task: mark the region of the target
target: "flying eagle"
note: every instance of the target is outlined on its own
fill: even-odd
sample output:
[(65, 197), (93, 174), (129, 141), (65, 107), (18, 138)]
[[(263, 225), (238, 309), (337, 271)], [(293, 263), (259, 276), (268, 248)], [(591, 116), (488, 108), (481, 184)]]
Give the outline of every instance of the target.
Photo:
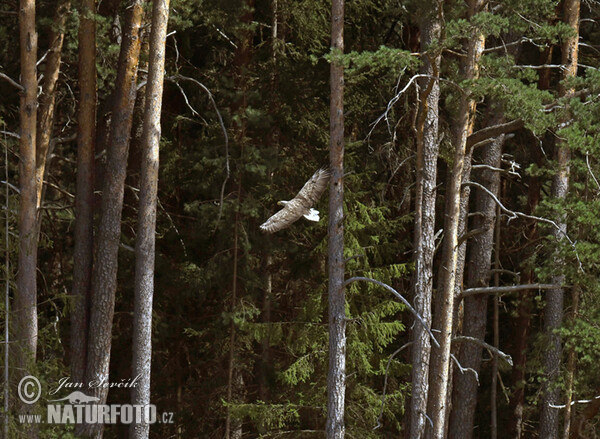
[(272, 216), (264, 223), (259, 228), (267, 233), (273, 233), (286, 228), (303, 216), (308, 220), (318, 222), (319, 220), (319, 212), (311, 207), (314, 206), (326, 189), (330, 174), (326, 169), (319, 169), (314, 174), (305, 184), (293, 200), (289, 201), (280, 201), (276, 204), (284, 206), (281, 210)]

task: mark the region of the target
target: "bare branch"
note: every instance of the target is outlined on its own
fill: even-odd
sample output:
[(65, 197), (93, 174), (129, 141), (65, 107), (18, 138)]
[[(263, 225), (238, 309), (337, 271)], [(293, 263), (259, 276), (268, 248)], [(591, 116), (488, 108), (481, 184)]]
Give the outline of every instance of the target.
[(497, 356), (501, 358), (508, 364), (512, 367), (513, 365), (513, 361), (511, 356), (507, 354), (493, 346), (487, 343), (482, 340), (472, 337), (466, 336), (455, 336), (452, 341), (461, 342), (465, 341), (473, 343), (478, 345), (488, 350), (492, 354)]
[(343, 285), (344, 288), (354, 282), (359, 281), (364, 281), (374, 283), (382, 287), (391, 292), (404, 303), (411, 312), (422, 325), (429, 334), (434, 344), (439, 348), (440, 346), (438, 342), (434, 336), (431, 330), (425, 322), (419, 313), (417, 313), (407, 300), (399, 293), (395, 289), (388, 285), (384, 283), (370, 278), (364, 277), (353, 277), (346, 280)]
[(477, 165), (472, 165), (472, 169), (476, 170), (477, 169), (486, 169), (491, 171), (505, 173), (509, 175), (515, 176), (520, 178), (521, 177), (519, 173), (508, 169), (498, 168), (485, 164), (475, 164)]
[(5, 74), (0, 72), (0, 78), (2, 78), (9, 82), (9, 83), (15, 87), (20, 91), (22, 91), (24, 90), (23, 86)]
[[(580, 404), (585, 404), (590, 403), (596, 400), (600, 399), (600, 396), (599, 396), (594, 397), (594, 398), (586, 400), (579, 400), (573, 401), (569, 404), (571, 405)], [(549, 404), (549, 407), (557, 409), (561, 409), (566, 408), (566, 404), (559, 405)]]
[(385, 405), (385, 401), (387, 384), (389, 368), (392, 360), (395, 356), (407, 347), (411, 346), (414, 342), (408, 342), (398, 349), (393, 353), (391, 355), (388, 360), (385, 373), (383, 390), (382, 394), (381, 407), (379, 415), (377, 419), (377, 423), (373, 430), (375, 430), (381, 427), (381, 422)]
[(574, 243), (566, 233), (552, 220), (546, 218), (525, 214), (521, 212), (511, 210), (505, 207), (496, 196), (488, 189), (484, 186), (475, 182), (469, 181), (462, 184), (464, 185), (468, 185), (477, 187), (486, 192), (493, 199), (503, 212), (509, 215), (509, 222), (513, 219), (520, 217), (534, 220), (546, 223), (552, 225), (569, 243), (573, 249), (574, 253), (579, 264), (579, 269), (584, 272), (583, 266)]
[(20, 135), (16, 133), (4, 130), (0, 130), (0, 134), (11, 137), (18, 139), (20, 139)]
[(598, 188), (600, 189), (600, 184), (595, 176), (592, 171), (589, 160), (589, 154), (586, 153), (586, 164), (589, 172), (593, 180)]
[(482, 287), (470, 288), (467, 289), (462, 292), (459, 297), (462, 298), (475, 295), (482, 294), (499, 294), (516, 292), (535, 289), (540, 290), (557, 288), (561, 288), (561, 285), (547, 284), (522, 284), (524, 285), (501, 286)]
[[(223, 121), (222, 116), (217, 106), (213, 96), (209, 89), (200, 82), (193, 78), (183, 76), (178, 74), (165, 78), (175, 83), (180, 90), (182, 90), (180, 85), (177, 82), (177, 80), (183, 80), (191, 82), (203, 89), (207, 94), (219, 121), (224, 136), (225, 142), (226, 170), (226, 176), (222, 184), (221, 188), (219, 208), (219, 213), (217, 219), (217, 224), (220, 220), (223, 212), (224, 192), (226, 184), (230, 176), (229, 149), (229, 141), (227, 131)], [(185, 99), (193, 113), (199, 116), (197, 112), (191, 108), (184, 93)]]
[(470, 372), (474, 374), (476, 380), (478, 385), (480, 384), (479, 381), (479, 377), (477, 372), (475, 369), (468, 367), (463, 367), (458, 360), (454, 354), (449, 355), (455, 363), (459, 369), (462, 375), (466, 372)]
[(3, 184), (7, 185), (7, 187), (11, 189), (18, 194), (20, 194), (20, 189), (9, 182), (2, 180), (0, 183)]
[(480, 130), (475, 132), (468, 137), (467, 142), (467, 148), (471, 148), (478, 143), (498, 136), (504, 134), (518, 130), (524, 126), (524, 121), (521, 119), (517, 119), (512, 121), (484, 128)]

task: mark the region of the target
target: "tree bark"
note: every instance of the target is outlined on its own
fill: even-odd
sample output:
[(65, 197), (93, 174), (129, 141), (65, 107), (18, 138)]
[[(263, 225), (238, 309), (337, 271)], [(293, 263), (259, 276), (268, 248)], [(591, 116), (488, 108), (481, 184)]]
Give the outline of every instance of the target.
[(19, 247), (17, 285), (14, 302), (15, 344), (15, 354), (17, 377), (26, 376), (35, 360), (38, 332), (37, 323), (37, 286), (36, 282), (37, 254), (37, 189), (35, 177), (36, 173), (36, 130), (38, 101), (37, 100), (37, 88), (38, 84), (36, 64), (37, 60), (37, 34), (35, 28), (35, 17), (36, 13), (34, 0), (20, 0), (19, 21), (21, 76), (20, 115), (20, 152), (19, 175), (20, 193), (19, 216)]
[[(440, 286), (439, 307), (439, 336), (440, 348), (433, 351), (430, 385), (428, 411), (432, 418), (433, 426), (430, 430), (432, 437), (436, 439), (441, 439), (445, 436), (446, 424), (447, 402), (450, 362), (450, 354), (453, 323), (454, 301), (459, 252), (458, 233), (460, 220), (462, 179), (465, 168), (470, 165), (466, 162), (467, 155), (466, 146), (468, 136), (472, 133), (476, 107), (476, 101), (466, 92), (462, 95), (459, 111), (458, 120), (454, 127), (453, 142), (455, 146), (454, 163), (451, 171), (454, 178), (450, 180), (447, 190), (446, 197), (444, 252), (441, 269), (443, 273)], [(467, 44), (467, 55), (464, 68), (464, 79), (477, 79), (479, 71), (479, 63), (485, 44), (485, 38), (478, 29), (474, 29), (472, 35)], [(485, 2), (481, 0), (469, 0), (468, 5), (470, 18), (483, 9)]]
[[(564, 288), (557, 288), (548, 291), (544, 313), (544, 331), (547, 338), (549, 347), (545, 352), (543, 364), (546, 380), (543, 386), (543, 391), (540, 421), (540, 436), (549, 439), (557, 439), (559, 435), (559, 410), (549, 406), (558, 404), (560, 393), (557, 383), (559, 377), (562, 353), (561, 337), (554, 331), (562, 325), (563, 315)], [(577, 76), (580, 0), (565, 0), (563, 4), (563, 21), (574, 30), (574, 35), (564, 39), (561, 49), (561, 63), (566, 67), (562, 71), (562, 77), (563, 83), (560, 88), (560, 96), (568, 96), (574, 93), (573, 89), (565, 88), (564, 81)], [(553, 198), (560, 200), (564, 199), (568, 193), (570, 150), (562, 141), (558, 140), (557, 145), (556, 158), (558, 169), (553, 179), (551, 193)], [(563, 285), (565, 280), (564, 269), (565, 259), (557, 252), (553, 261), (553, 265), (558, 273), (552, 279), (552, 284)], [(553, 230), (553, 236), (557, 242), (561, 241), (567, 231), (566, 216), (561, 214), (556, 220), (559, 230)]]
[[(415, 310), (420, 314), (427, 325), (431, 327), (431, 305), (433, 290), (433, 259), (435, 247), (435, 211), (437, 168), (437, 161), (439, 150), (438, 130), (439, 118), (438, 110), (440, 93), (438, 77), (441, 55), (437, 53), (425, 58), (422, 73), (431, 77), (421, 84), (422, 93), (418, 117), (417, 136), (417, 152), (414, 243), (415, 251), (415, 269), (413, 284)], [(413, 341), (412, 352), (412, 386), (410, 412), (410, 438), (421, 438), (425, 432), (431, 344), (428, 334), (422, 324), (415, 324), (412, 336)], [(439, 40), (441, 32), (441, 6), (434, 2), (427, 5), (427, 13), (421, 18), (421, 51), (425, 52)]]
[[(481, 229), (485, 231), (477, 235), (471, 241), (469, 254), (467, 283), (468, 287), (484, 287), (489, 285), (496, 212), (496, 203), (488, 194), (481, 189), (477, 189), (475, 197), (475, 211), (479, 214), (474, 218), (473, 229)], [(450, 417), (449, 436), (468, 439), (472, 437), (475, 411), (477, 400), (478, 383), (473, 373), (458, 373), (455, 377), (452, 409)], [(462, 335), (484, 340), (486, 329), (488, 294), (477, 295), (467, 296), (464, 301), (464, 314), (469, 317), (464, 319)], [(479, 372), (481, 363), (482, 347), (474, 343), (463, 343), (460, 348), (459, 361), (462, 367), (467, 367)], [(486, 146), (483, 153), (482, 162), (492, 167), (499, 168), (501, 164), (501, 150), (504, 139), (503, 135)], [(498, 195), (500, 180), (500, 173), (485, 168), (482, 172), (482, 184), (490, 190), (494, 195)]]
[[(154, 287), (155, 241), (157, 198), (158, 194), (159, 149), (161, 130), (160, 121), (163, 91), (165, 55), (165, 47), (169, 10), (169, 0), (154, 0), (153, 4), (148, 73), (142, 139), (143, 154), (142, 158), (137, 236), (136, 237), (136, 255), (133, 347), (132, 373), (134, 377), (140, 376), (137, 386), (132, 389), (132, 404), (146, 406), (150, 404), (150, 382), (152, 343), (152, 307)], [(130, 429), (130, 437), (137, 439), (148, 439), (150, 426), (146, 419), (138, 424), (132, 423)]]
[[(102, 196), (101, 215), (98, 231), (95, 264), (93, 272), (87, 361), (86, 368), (86, 382), (108, 381), (109, 371), (118, 262), (118, 252), (121, 230), (121, 219), (128, 152), (132, 121), (133, 106), (135, 102), (137, 70), (140, 48), (140, 31), (143, 15), (142, 0), (135, 0), (129, 10), (128, 18), (120, 52), (115, 91), (115, 105), (113, 111), (107, 154), (106, 173)], [(89, 394), (99, 398), (102, 405), (106, 402), (108, 388), (89, 388)], [(88, 431), (100, 436), (102, 433), (102, 425), (94, 425)]]
[(42, 93), (39, 98), (39, 105), (37, 123), (36, 150), (36, 182), (37, 206), (38, 210), (42, 206), (43, 183), (46, 172), (47, 160), (50, 145), (53, 132), (54, 114), (57, 84), (59, 76), (62, 54), (62, 49), (64, 38), (64, 29), (67, 17), (70, 11), (70, 0), (59, 0), (49, 36), (50, 43), (49, 52), (46, 59), (42, 89)]
[[(566, 397), (563, 433), (563, 439), (570, 439), (571, 421), (573, 410), (572, 402), (574, 398), (574, 394), (573, 390), (575, 379), (575, 372), (577, 360), (577, 354), (574, 347), (571, 345), (568, 355), (566, 387)], [(574, 323), (578, 317), (579, 310), (580, 288), (576, 286), (572, 291), (572, 312), (571, 319)]]
[(77, 171), (75, 209), (74, 255), (73, 278), (73, 300), (71, 320), (71, 373), (74, 382), (83, 382), (85, 377), (91, 284), (93, 263), (93, 221), (94, 159), (96, 128), (96, 103), (97, 99), (96, 84), (96, 48), (95, 0), (82, 0), (80, 8), (79, 49), (79, 64), (78, 68), (79, 96), (78, 128), (77, 135)]
[(344, 0), (333, 0), (331, 15), (331, 46), (334, 53), (330, 68), (330, 169), (331, 173), (330, 186), (328, 237), (328, 260), (329, 282), (328, 293), (329, 315), (329, 360), (327, 386), (327, 411), (326, 434), (328, 439), (342, 439), (345, 434), (344, 414), (346, 378), (346, 329), (344, 281), (344, 214), (343, 210), (344, 126), (343, 100), (344, 94), (344, 73), (342, 61), (339, 57), (344, 52)]

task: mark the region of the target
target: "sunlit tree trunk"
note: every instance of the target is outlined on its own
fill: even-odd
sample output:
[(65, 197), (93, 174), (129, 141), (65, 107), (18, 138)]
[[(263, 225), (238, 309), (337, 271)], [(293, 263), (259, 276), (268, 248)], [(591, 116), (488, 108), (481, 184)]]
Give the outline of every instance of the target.
[(60, 71), (66, 19), (70, 11), (70, 0), (59, 0), (49, 35), (50, 45), (45, 64), (44, 75), (42, 86), (42, 93), (39, 98), (39, 104), (37, 125), (36, 148), (36, 177), (37, 207), (40, 208), (42, 204), (43, 192), (43, 183), (46, 172), (47, 160), (53, 132), (54, 114), (57, 85)]
[[(496, 203), (488, 194), (481, 189), (476, 189), (475, 196), (475, 211), (476, 215), (473, 222), (473, 230), (479, 231), (472, 239), (469, 245), (468, 271), (467, 282), (467, 287), (484, 287), (489, 285), (496, 212)], [(467, 439), (472, 437), (475, 411), (477, 400), (478, 383), (473, 373), (456, 373), (453, 389), (453, 403), (449, 423), (449, 437), (459, 437)], [(463, 335), (483, 340), (485, 336), (486, 328), (488, 295), (466, 296), (464, 303)], [(462, 343), (460, 347), (459, 361), (462, 367), (468, 367), (479, 372), (482, 354), (482, 347), (474, 343)], [(484, 147), (481, 163), (499, 169), (501, 164), (501, 150), (504, 136), (500, 136), (489, 144)], [(481, 182), (494, 196), (498, 194), (500, 182), (500, 174), (496, 171), (485, 169), (481, 172)], [(492, 124), (499, 123), (499, 118), (494, 118)]]
[[(90, 382), (109, 379), (109, 370), (118, 263), (118, 252), (121, 230), (121, 219), (128, 152), (132, 121), (133, 108), (135, 103), (137, 70), (140, 48), (140, 31), (143, 15), (142, 0), (135, 0), (129, 9), (125, 33), (123, 37), (118, 66), (111, 126), (107, 152), (106, 174), (103, 188), (100, 223), (98, 229), (95, 263), (93, 272), (86, 374), (86, 382)], [(109, 388), (100, 387), (88, 390), (90, 394), (100, 398), (100, 403), (105, 403)], [(102, 425), (90, 426), (94, 433), (101, 436), (102, 432)]]
[[(540, 437), (555, 439), (559, 437), (559, 409), (550, 407), (559, 403), (560, 390), (557, 386), (560, 370), (562, 353), (561, 338), (555, 332), (562, 324), (563, 316), (564, 288), (557, 288), (548, 291), (544, 313), (544, 331), (548, 341), (548, 347), (545, 351), (543, 365), (546, 380), (543, 387), (543, 391), (540, 422)], [(562, 80), (564, 81), (577, 76), (580, 0), (565, 0), (563, 4), (563, 20), (573, 31), (573, 36), (565, 37), (561, 46)], [(553, 178), (551, 191), (552, 197), (558, 200), (564, 199), (568, 192), (569, 181), (570, 151), (567, 145), (558, 139), (555, 158), (558, 168)], [(557, 251), (553, 263), (557, 274), (552, 277), (552, 285), (563, 285), (565, 281), (564, 270), (564, 259)], [(565, 215), (560, 215), (556, 220), (559, 230), (552, 231), (556, 241), (561, 241), (567, 229), (566, 219)], [(563, 83), (560, 88), (560, 95), (568, 97), (575, 91)]]
[(14, 301), (15, 355), (17, 378), (26, 375), (35, 361), (38, 334), (37, 319), (37, 286), (36, 282), (37, 252), (37, 200), (36, 169), (36, 131), (38, 102), (37, 98), (38, 84), (36, 64), (37, 60), (37, 35), (35, 27), (35, 17), (36, 13), (34, 0), (21, 0), (19, 8), (19, 20), (21, 76), (20, 113), (20, 150), (19, 177), (20, 193), (19, 216), (19, 248), (17, 286)]
[(96, 128), (96, 102), (97, 98), (96, 85), (96, 46), (95, 0), (82, 0), (80, 7), (79, 50), (79, 68), (78, 72), (79, 96), (78, 128), (77, 135), (77, 177), (76, 184), (73, 283), (73, 301), (71, 319), (71, 373), (74, 382), (84, 382), (87, 352), (87, 341), (93, 258), (93, 202), (94, 180), (94, 159)]
[[(436, 312), (438, 312), (440, 348), (432, 351), (432, 358), (429, 393), (428, 412), (433, 422), (433, 426), (430, 430), (432, 438), (439, 439), (444, 438), (446, 427), (447, 402), (450, 364), (450, 354), (453, 325), (454, 300), (459, 252), (458, 236), (461, 205), (461, 192), (464, 169), (468, 166), (466, 145), (468, 136), (472, 133), (476, 107), (476, 102), (467, 90), (462, 96), (457, 121), (453, 128), (453, 142), (455, 147), (454, 160), (451, 171), (454, 178), (450, 180), (446, 192), (446, 206), (444, 228), (444, 255), (440, 269), (442, 273)], [(486, 40), (479, 30), (475, 27), (467, 44), (467, 53), (463, 71), (464, 79), (477, 79), (479, 71), (479, 63)], [(468, 5), (470, 18), (481, 11), (486, 3), (482, 0), (469, 0)]]
[[(431, 327), (431, 304), (433, 288), (433, 258), (435, 247), (435, 210), (437, 167), (437, 161), (439, 149), (438, 130), (439, 119), (438, 110), (440, 93), (438, 75), (441, 56), (437, 53), (424, 58), (422, 73), (430, 77), (421, 82), (421, 100), (417, 122), (417, 152), (414, 243), (415, 251), (415, 272), (413, 278), (414, 303), (416, 311), (421, 315), (427, 325)], [(429, 379), (429, 365), (431, 345), (429, 335), (421, 324), (415, 324), (413, 328), (412, 365), (412, 386), (410, 412), (410, 438), (419, 438), (423, 436), (425, 428)], [(441, 31), (441, 5), (436, 2), (427, 4), (427, 11), (421, 19), (421, 51), (425, 52), (439, 40)]]
[[(159, 148), (161, 129), (160, 121), (163, 90), (166, 36), (169, 11), (169, 0), (153, 0), (152, 27), (150, 39), (150, 54), (146, 92), (142, 141), (142, 158), (137, 236), (135, 253), (136, 257), (134, 310), (132, 375), (140, 378), (137, 386), (132, 389), (132, 404), (146, 406), (150, 404), (150, 381), (152, 342), (152, 307), (154, 287), (155, 239), (159, 160)], [(144, 420), (138, 424), (132, 423), (129, 437), (137, 439), (148, 439), (150, 424)]]
[(330, 198), (329, 202), (328, 249), (329, 283), (328, 292), (329, 314), (329, 360), (327, 386), (327, 412), (326, 433), (327, 439), (342, 439), (345, 433), (344, 414), (346, 382), (346, 333), (344, 279), (344, 231), (343, 192), (344, 126), (343, 100), (344, 94), (344, 73), (342, 61), (338, 58), (344, 52), (344, 0), (333, 0), (331, 16), (331, 45), (334, 55), (330, 68)]

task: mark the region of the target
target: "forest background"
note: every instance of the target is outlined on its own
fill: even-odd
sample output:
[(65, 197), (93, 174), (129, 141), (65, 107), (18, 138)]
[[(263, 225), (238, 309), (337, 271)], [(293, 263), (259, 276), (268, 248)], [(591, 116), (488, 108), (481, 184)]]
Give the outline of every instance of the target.
[[(133, 1), (8, 0), (0, 3), (0, 122), (3, 163), (1, 201), (6, 222), (2, 279), (7, 294), (0, 307), (4, 316), (2, 354), (12, 366), (2, 399), (5, 437), (71, 437), (95, 433), (54, 424), (25, 429), (18, 421), (19, 405), (9, 401), (24, 370), (50, 385), (68, 375), (76, 381), (105, 372), (116, 382), (133, 377), (150, 336), (136, 338), (151, 312), (152, 374), (149, 398), (159, 411), (174, 412), (174, 423), (152, 425), (150, 437), (322, 437), (326, 429), (328, 382), (328, 210), (324, 199), (317, 206), (323, 215), (320, 224), (301, 221), (274, 235), (261, 234), (258, 226), (276, 211), (277, 200), (289, 200), (316, 169), (328, 165), (330, 134), (330, 67), (344, 66), (344, 277), (365, 277), (382, 282), (405, 297), (433, 330), (435, 341), (400, 301), (379, 284), (356, 282), (346, 284), (345, 434), (349, 437), (597, 437), (600, 383), (595, 367), (599, 363), (600, 155), (598, 140), (600, 125), (600, 2), (571, 0), (445, 1), (352, 0), (345, 3), (344, 54), (331, 49), (331, 3), (312, 0), (174, 0), (170, 3)], [(144, 248), (146, 183), (152, 183), (151, 138), (151, 113), (161, 122), (155, 250)], [(160, 14), (169, 11), (163, 70), (157, 60), (150, 22)], [(144, 295), (144, 279), (137, 271), (143, 254), (155, 259), (154, 298)], [(98, 395), (116, 404), (142, 397), (122, 388)], [(128, 425), (106, 426), (103, 437), (126, 437)], [(162, 108), (150, 102), (165, 73)]]

